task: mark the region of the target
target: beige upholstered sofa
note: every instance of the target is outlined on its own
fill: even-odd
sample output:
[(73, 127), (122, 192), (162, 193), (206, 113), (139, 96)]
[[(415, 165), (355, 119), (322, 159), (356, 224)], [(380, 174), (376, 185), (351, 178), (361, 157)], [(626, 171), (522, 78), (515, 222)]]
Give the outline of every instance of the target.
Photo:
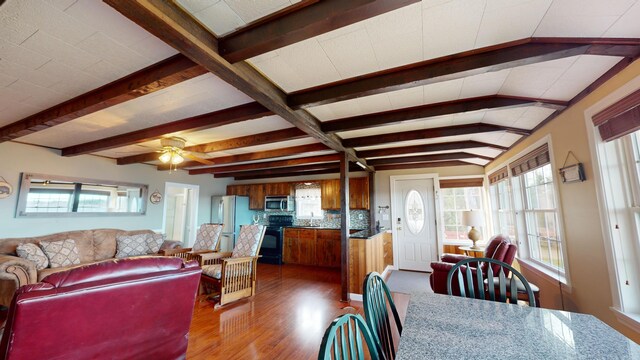
[[(75, 241), (78, 251), (81, 265), (98, 261), (115, 258), (116, 250), (116, 237), (122, 235), (134, 235), (154, 232), (150, 230), (143, 230), (127, 231), (115, 229), (96, 229), (92, 230), (71, 231), (36, 237), (0, 239), (0, 304), (9, 305), (16, 289), (22, 285), (36, 283), (46, 276), (53, 273), (66, 270), (77, 265), (65, 267), (49, 268), (37, 270), (34, 262), (20, 258), (16, 254), (16, 249), (19, 244), (57, 241), (71, 239)], [(166, 249), (179, 247), (180, 243), (175, 241), (165, 241), (160, 249)]]

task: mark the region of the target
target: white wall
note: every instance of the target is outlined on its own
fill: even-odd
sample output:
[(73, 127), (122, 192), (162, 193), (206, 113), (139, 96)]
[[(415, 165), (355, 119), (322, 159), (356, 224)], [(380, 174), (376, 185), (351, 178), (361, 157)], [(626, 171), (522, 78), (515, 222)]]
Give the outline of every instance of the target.
[(59, 151), (45, 148), (9, 142), (0, 143), (0, 153), (3, 159), (0, 168), (0, 175), (15, 188), (11, 197), (0, 199), (0, 238), (42, 235), (71, 230), (99, 228), (115, 228), (128, 230), (141, 229), (162, 229), (163, 202), (155, 205), (147, 201), (147, 214), (140, 216), (111, 216), (48, 218), (15, 218), (19, 187), (20, 173), (27, 172), (139, 183), (149, 185), (149, 194), (157, 190), (164, 194), (165, 182), (192, 184), (200, 186), (199, 197), (198, 224), (210, 221), (210, 196), (225, 194), (229, 179), (215, 179), (210, 175), (201, 175), (191, 176), (183, 171), (172, 172), (158, 171), (152, 166), (142, 164), (118, 166), (114, 160), (88, 155), (73, 157), (60, 157)]

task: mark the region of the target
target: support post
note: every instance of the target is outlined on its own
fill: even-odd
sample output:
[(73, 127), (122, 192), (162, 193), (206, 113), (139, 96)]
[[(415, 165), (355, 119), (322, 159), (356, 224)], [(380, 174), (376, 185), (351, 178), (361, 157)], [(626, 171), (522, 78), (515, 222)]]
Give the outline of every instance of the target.
[(350, 225), (349, 202), (349, 160), (348, 155), (344, 152), (340, 152), (340, 190), (341, 218), (341, 301), (346, 302), (350, 301), (349, 292), (350, 275), (349, 272), (349, 245)]

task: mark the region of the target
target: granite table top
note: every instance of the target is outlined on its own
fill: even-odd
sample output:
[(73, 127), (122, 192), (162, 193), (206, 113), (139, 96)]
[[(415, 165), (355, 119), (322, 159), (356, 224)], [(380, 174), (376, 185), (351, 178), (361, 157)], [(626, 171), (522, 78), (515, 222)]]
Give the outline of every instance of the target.
[(592, 315), (514, 305), (482, 300), (470, 299), (426, 292), (414, 292), (411, 297), (397, 354), (396, 360), (421, 359), (640, 359), (640, 346)]

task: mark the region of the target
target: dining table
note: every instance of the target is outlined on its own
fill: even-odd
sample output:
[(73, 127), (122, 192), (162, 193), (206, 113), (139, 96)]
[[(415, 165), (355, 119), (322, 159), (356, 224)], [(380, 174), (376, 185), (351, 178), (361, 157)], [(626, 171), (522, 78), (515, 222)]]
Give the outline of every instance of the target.
[(399, 344), (396, 360), (433, 359), (640, 359), (640, 346), (592, 315), (556, 310), (523, 306), (484, 300), (437, 294), (420, 290), (412, 293), (408, 307)]

